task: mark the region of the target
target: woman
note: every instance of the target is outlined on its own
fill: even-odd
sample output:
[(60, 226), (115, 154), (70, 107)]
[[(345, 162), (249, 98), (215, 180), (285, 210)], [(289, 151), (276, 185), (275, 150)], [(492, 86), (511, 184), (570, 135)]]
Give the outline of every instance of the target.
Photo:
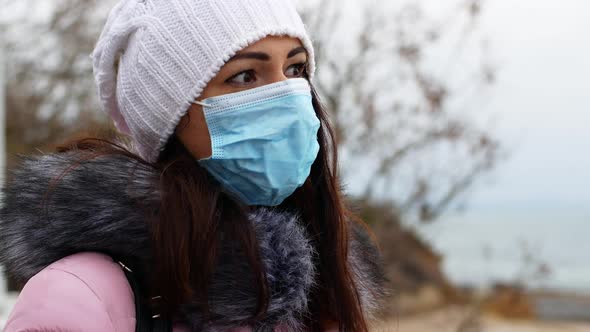
[(8, 272), (25, 284), (4, 331), (135, 331), (136, 321), (134, 294), (125, 273), (136, 277), (142, 296), (139, 300), (149, 306), (155, 320), (174, 320), (174, 331), (368, 331), (367, 320), (378, 304), (383, 280), (377, 253), (362, 223), (345, 207), (337, 175), (337, 155), (326, 115), (311, 84), (315, 68), (313, 47), (295, 7), (287, 0), (122, 0), (113, 8), (92, 55), (100, 102), (122, 135), (117, 140), (81, 139), (59, 147), (57, 153), (25, 157), (4, 191), (4, 206), (0, 213), (0, 257)]

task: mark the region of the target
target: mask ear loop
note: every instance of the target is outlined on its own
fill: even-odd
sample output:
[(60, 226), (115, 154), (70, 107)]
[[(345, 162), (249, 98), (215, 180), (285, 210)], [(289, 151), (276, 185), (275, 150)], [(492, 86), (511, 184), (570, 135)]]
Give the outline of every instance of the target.
[(206, 107), (210, 107), (213, 105), (208, 104), (198, 101), (194, 100), (196, 101), (193, 101), (193, 104), (202, 105), (200, 106)]
[[(211, 107), (212, 105), (199, 101), (196, 100), (191, 103), (194, 104), (200, 105), (204, 107)], [(205, 158), (199, 159), (199, 161), (204, 160), (212, 159), (213, 155), (210, 156)]]

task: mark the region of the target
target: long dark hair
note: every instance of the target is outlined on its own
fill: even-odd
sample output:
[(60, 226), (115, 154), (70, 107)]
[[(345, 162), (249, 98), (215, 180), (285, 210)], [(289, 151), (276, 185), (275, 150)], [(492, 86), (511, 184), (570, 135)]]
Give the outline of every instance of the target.
[[(163, 301), (159, 308), (162, 315), (172, 317), (182, 303), (188, 300), (196, 300), (204, 314), (209, 312), (207, 291), (216, 265), (221, 232), (225, 233), (223, 240), (239, 243), (250, 265), (258, 295), (257, 310), (251, 314), (253, 322), (267, 310), (269, 294), (264, 268), (260, 259), (255, 233), (246, 215), (249, 208), (223, 192), (219, 186), (195, 160), (175, 135), (171, 135), (156, 163), (149, 163), (120, 144), (108, 139), (86, 138), (73, 140), (58, 147), (58, 152), (77, 150), (89, 153), (87, 159), (110, 154), (125, 155), (156, 169), (160, 173), (159, 186), (162, 201), (150, 223), (154, 264), (148, 288), (150, 296), (161, 295)], [(315, 264), (318, 274), (317, 286), (313, 289), (310, 298), (310, 311), (305, 324), (310, 331), (321, 331), (325, 322), (333, 322), (339, 325), (341, 331), (363, 332), (368, 330), (355, 280), (347, 258), (350, 232), (346, 219), (362, 223), (345, 205), (338, 174), (338, 158), (333, 129), (330, 125), (326, 110), (322, 105), (316, 91), (312, 86), (312, 98), (315, 111), (321, 122), (321, 129), (318, 134), (320, 149), (307, 181), (281, 204), (280, 208), (297, 212), (301, 216), (313, 245), (317, 252)]]

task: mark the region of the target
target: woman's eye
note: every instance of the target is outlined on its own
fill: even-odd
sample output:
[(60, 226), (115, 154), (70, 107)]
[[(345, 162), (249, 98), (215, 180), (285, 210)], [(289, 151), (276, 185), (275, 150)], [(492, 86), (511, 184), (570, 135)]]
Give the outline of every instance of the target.
[(250, 84), (256, 81), (256, 78), (253, 70), (249, 70), (240, 73), (231, 77), (231, 78), (227, 79), (226, 82), (238, 85), (241, 85)]
[(303, 76), (305, 72), (306, 64), (304, 63), (298, 63), (300, 64), (296, 64), (292, 65), (287, 69), (286, 76), (293, 77), (301, 77)]

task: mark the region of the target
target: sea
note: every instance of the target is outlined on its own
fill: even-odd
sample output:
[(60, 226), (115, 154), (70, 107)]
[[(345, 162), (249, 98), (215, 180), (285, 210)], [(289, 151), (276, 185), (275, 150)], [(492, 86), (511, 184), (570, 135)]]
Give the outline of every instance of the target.
[(546, 210), (541, 213), (523, 212), (464, 212), (450, 214), (431, 224), (413, 226), (434, 248), (443, 258), (443, 268), (449, 278), (456, 284), (475, 287), (488, 287), (498, 282), (509, 283), (518, 282), (533, 290), (547, 290), (590, 295), (590, 212), (550, 212)]

